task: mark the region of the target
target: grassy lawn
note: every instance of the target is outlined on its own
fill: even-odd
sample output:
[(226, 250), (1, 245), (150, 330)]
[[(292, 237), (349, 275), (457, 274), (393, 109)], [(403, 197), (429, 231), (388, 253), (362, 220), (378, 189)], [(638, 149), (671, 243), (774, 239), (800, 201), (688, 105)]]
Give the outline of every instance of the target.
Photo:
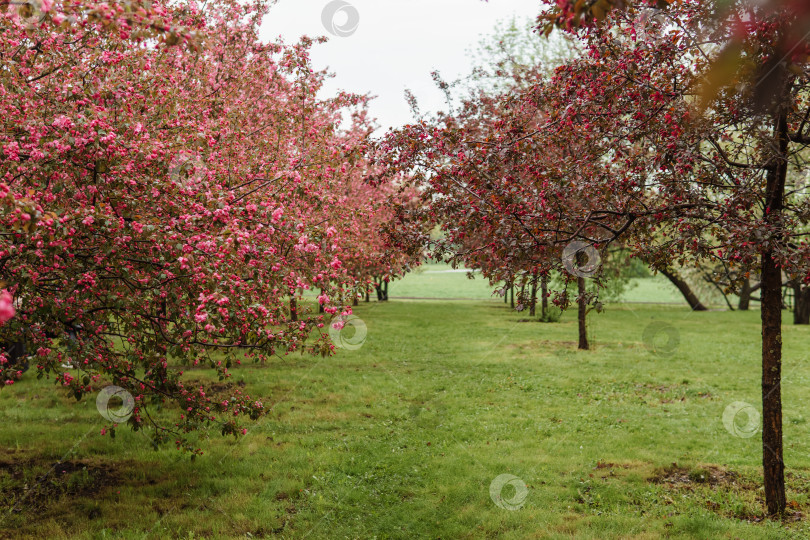
[[(495, 301), (396, 301), (362, 304), (355, 312), (369, 325), (364, 347), (325, 360), (296, 356), (234, 370), (233, 384), (245, 383), (245, 391), (273, 408), (239, 443), (212, 434), (204, 456), (193, 462), (171, 449), (152, 450), (144, 436), (122, 427), (115, 440), (98, 435), (103, 420), (92, 402), (75, 403), (55, 392), (51, 383), (29, 376), (0, 394), (0, 538), (611, 538), (810, 538), (810, 528), (803, 519), (782, 523), (763, 520), (759, 436), (737, 437), (724, 428), (723, 413), (733, 402), (747, 402), (759, 409), (759, 332), (757, 311), (692, 313), (677, 306), (616, 305), (591, 318), (592, 352), (575, 351), (576, 325), (571, 312), (557, 325), (518, 321), (523, 317)], [(785, 450), (792, 512), (810, 512), (810, 393), (810, 329), (785, 325)], [(643, 343), (650, 323), (664, 325), (680, 340), (670, 355), (652, 353)], [(499, 492), (493, 481), (504, 473), (518, 478)], [(211, 372), (199, 369), (190, 376), (208, 380)], [(734, 426), (746, 434), (744, 413)]]

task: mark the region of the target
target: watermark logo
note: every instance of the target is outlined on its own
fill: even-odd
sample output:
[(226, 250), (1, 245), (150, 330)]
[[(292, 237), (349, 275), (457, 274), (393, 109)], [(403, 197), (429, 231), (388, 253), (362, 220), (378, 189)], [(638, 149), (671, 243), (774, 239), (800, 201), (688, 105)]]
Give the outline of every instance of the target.
[(418, 427), (426, 429), (435, 429), (444, 421), (447, 416), (447, 406), (441, 401), (436, 400), (430, 401), (426, 399), (420, 403), (413, 403), (409, 408), (409, 417)]
[(333, 0), (324, 7), (322, 14), (322, 22), (325, 29), (334, 35), (340, 37), (348, 37), (355, 33), (359, 25), (360, 18), (358, 10), (351, 4), (343, 0)]
[(13, 14), (16, 23), (28, 29), (33, 29), (38, 27), (45, 18), (47, 9), (42, 0), (12, 0), (8, 5), (9, 12)]
[(207, 167), (201, 156), (186, 152), (183, 152), (174, 157), (169, 166), (170, 181), (182, 187), (189, 188), (201, 184), (206, 177), (207, 173)]
[(662, 40), (667, 24), (666, 16), (663, 10), (651, 7), (646, 7), (639, 12), (633, 22), (633, 27), (635, 31), (637, 41), (654, 44)]
[(736, 437), (743, 438), (748, 438), (752, 437), (759, 431), (760, 423), (760, 414), (757, 409), (750, 404), (745, 402), (738, 401), (732, 403), (725, 408), (722, 417), (722, 421), (725, 428), (729, 433)]
[[(500, 508), (512, 511), (518, 510), (523, 506), (528, 495), (528, 489), (524, 481), (516, 476), (509, 474), (501, 474), (491, 481), (489, 490), (491, 498), (494, 504)], [(504, 492), (507, 486), (511, 486), (509, 490), (514, 492), (505, 496)]]
[(568, 273), (577, 277), (590, 278), (598, 272), (601, 265), (601, 258), (598, 251), (591, 245), (581, 241), (573, 241), (564, 248), (562, 256), (562, 262), (564, 267)]
[(329, 325), (328, 331), (330, 338), (336, 347), (351, 350), (355, 350), (360, 349), (365, 342), (367, 335), (367, 328), (365, 322), (357, 316), (351, 315), (347, 316), (341, 315), (332, 319)]
[[(113, 423), (121, 424), (127, 421), (131, 416), (134, 410), (135, 405), (135, 401), (133, 397), (129, 392), (122, 388), (117, 386), (107, 386), (99, 392), (96, 401), (97, 410), (104, 418)], [(121, 399), (121, 405), (116, 409), (110, 407), (110, 401), (114, 398)]]
[(644, 329), (642, 338), (645, 346), (649, 351), (658, 356), (671, 356), (676, 352), (679, 347), (680, 341), (680, 333), (677, 328), (663, 321), (654, 321)]

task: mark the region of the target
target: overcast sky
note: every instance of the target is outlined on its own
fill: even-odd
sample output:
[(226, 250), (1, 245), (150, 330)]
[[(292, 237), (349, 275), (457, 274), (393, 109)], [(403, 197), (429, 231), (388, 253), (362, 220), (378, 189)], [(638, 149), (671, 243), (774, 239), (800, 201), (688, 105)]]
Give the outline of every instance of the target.
[[(491, 33), (496, 21), (517, 16), (523, 18), (537, 16), (542, 6), (537, 0), (366, 0), (281, 0), (272, 9), (263, 26), (263, 38), (270, 39), (280, 36), (287, 42), (296, 42), (301, 35), (330, 37), (329, 42), (313, 49), (312, 57), (316, 68), (328, 68), (337, 75), (329, 84), (327, 91), (338, 89), (378, 96), (371, 105), (371, 111), (383, 128), (401, 125), (414, 120), (403, 96), (406, 87), (416, 95), (423, 112), (443, 107), (442, 95), (436, 90), (429, 73), (438, 69), (447, 80), (469, 73), (471, 64), (467, 50), (475, 47), (482, 35)], [(326, 15), (327, 28), (323, 21), (325, 9)]]

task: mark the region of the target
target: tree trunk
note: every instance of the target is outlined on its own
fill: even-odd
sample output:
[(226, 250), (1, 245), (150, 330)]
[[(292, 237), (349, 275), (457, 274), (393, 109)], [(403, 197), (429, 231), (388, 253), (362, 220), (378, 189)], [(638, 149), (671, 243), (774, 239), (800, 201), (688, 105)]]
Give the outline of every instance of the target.
[(794, 325), (810, 325), (810, 286), (803, 287), (800, 282), (793, 285), (794, 295)]
[(359, 300), (357, 295), (355, 294), (353, 301), (353, 306), (358, 306), (359, 304)]
[(698, 298), (686, 282), (681, 279), (673, 269), (664, 269), (660, 272), (671, 281), (679, 290), (693, 311), (707, 311), (707, 309)]
[(533, 276), (531, 287), (530, 308), (530, 316), (534, 317), (536, 314), (537, 292), (537, 273), (535, 272)]
[[(319, 314), (325, 313), (324, 312), (324, 305), (320, 303), (319, 304)], [(322, 296), (324, 292), (322, 288), (320, 291)]]
[(389, 299), (388, 295), (389, 281), (385, 281), (383, 287), (383, 301), (388, 301)]
[(579, 296), (578, 299), (578, 313), (579, 341), (578, 348), (581, 350), (589, 350), (589, 345), (587, 335), (586, 317), (587, 311), (586, 288), (585, 278), (581, 277), (577, 277), (577, 283)]
[(781, 272), (774, 262), (771, 251), (764, 251), (762, 255), (762, 280), (761, 303), (762, 335), (762, 370), (763, 430), (762, 434), (764, 479), (767, 510), (770, 515), (778, 515), (784, 511), (786, 502), (785, 498), (784, 469), (782, 450), (781, 376), (781, 315), (782, 311), (781, 282)]
[(368, 289), (366, 289), (365, 300), (365, 302), (370, 302), (370, 293)]
[(290, 317), (292, 321), (297, 321), (298, 319), (298, 313), (297, 300), (294, 295), (290, 300)]
[(510, 305), (513, 310), (515, 307), (514, 290), (514, 286), (513, 284), (510, 288)]
[(543, 276), (541, 280), (541, 302), (542, 310), (541, 315), (544, 320), (548, 317), (548, 276)]
[[(774, 248), (763, 245), (761, 257), (762, 383), (762, 413), (763, 429), (762, 434), (765, 499), (768, 513), (772, 516), (782, 515), (786, 507), (782, 437), (781, 375), (782, 353), (781, 317), (782, 307), (782, 279), (781, 270), (774, 259)], [(787, 170), (788, 129), (785, 109), (780, 109), (775, 115), (775, 144), (778, 154), (767, 174), (766, 212), (763, 219), (770, 225), (779, 222), (783, 210), (785, 185)]]
[(518, 304), (524, 306), (524, 310), (525, 308), (526, 298), (525, 296), (526, 284), (524, 281), (521, 286), (520, 292), (518, 298)]
[(375, 280), (374, 284), (377, 297), (378, 301), (383, 301), (382, 282), (378, 282)]
[(752, 290), (749, 278), (745, 278), (743, 282), (742, 287), (740, 291), (739, 298), (738, 309), (741, 311), (745, 311), (749, 310)]

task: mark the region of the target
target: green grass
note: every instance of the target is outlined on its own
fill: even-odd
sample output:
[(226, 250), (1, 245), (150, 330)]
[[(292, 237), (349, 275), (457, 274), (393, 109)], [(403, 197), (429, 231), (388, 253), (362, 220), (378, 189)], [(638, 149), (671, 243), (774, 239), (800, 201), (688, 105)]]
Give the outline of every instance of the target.
[[(447, 264), (425, 264), (403, 278), (390, 284), (389, 294), (390, 298), (431, 298), (446, 299), (450, 298), (469, 299), (489, 299), (502, 301), (501, 297), (493, 296), (492, 292), (496, 287), (492, 285), (478, 273), (474, 274), (474, 279), (470, 279), (467, 272), (463, 270), (454, 270)], [(654, 277), (641, 279), (637, 278), (630, 279), (627, 289), (622, 297), (622, 302), (643, 303), (661, 303), (686, 305), (682, 295), (664, 276), (658, 275)], [(721, 303), (722, 299), (713, 297), (705, 300), (708, 305)]]
[[(195, 463), (171, 449), (152, 450), (143, 435), (121, 428), (116, 439), (98, 436), (102, 421), (92, 401), (78, 404), (59, 394), (50, 383), (29, 377), (0, 393), (0, 509), (18, 503), (19, 512), (1, 514), (0, 538), (516, 538), (810, 538), (810, 528), (803, 520), (783, 524), (763, 519), (759, 437), (737, 438), (723, 428), (723, 411), (734, 401), (748, 402), (759, 408), (759, 312), (692, 312), (672, 306), (609, 306), (606, 312), (590, 317), (593, 351), (575, 351), (576, 325), (570, 313), (559, 324), (528, 323), (496, 301), (402, 301), (362, 304), (355, 312), (369, 325), (365, 346), (324, 360), (296, 356), (234, 370), (234, 382), (245, 381), (245, 392), (262, 399), (271, 411), (240, 442), (213, 436)], [(786, 325), (784, 377), (785, 451), (791, 507), (806, 513), (810, 507), (810, 395), (805, 391), (810, 377), (810, 329)], [(502, 473), (517, 476), (529, 490), (519, 511), (500, 508), (490, 497), (490, 483)], [(674, 328), (681, 341), (672, 356), (657, 356), (644, 347), (644, 328), (656, 321)], [(59, 458), (65, 461), (42, 483), (41, 476)], [(190, 371), (194, 378), (213, 379), (209, 370)], [(507, 501), (516, 491), (508, 485), (501, 494)]]

